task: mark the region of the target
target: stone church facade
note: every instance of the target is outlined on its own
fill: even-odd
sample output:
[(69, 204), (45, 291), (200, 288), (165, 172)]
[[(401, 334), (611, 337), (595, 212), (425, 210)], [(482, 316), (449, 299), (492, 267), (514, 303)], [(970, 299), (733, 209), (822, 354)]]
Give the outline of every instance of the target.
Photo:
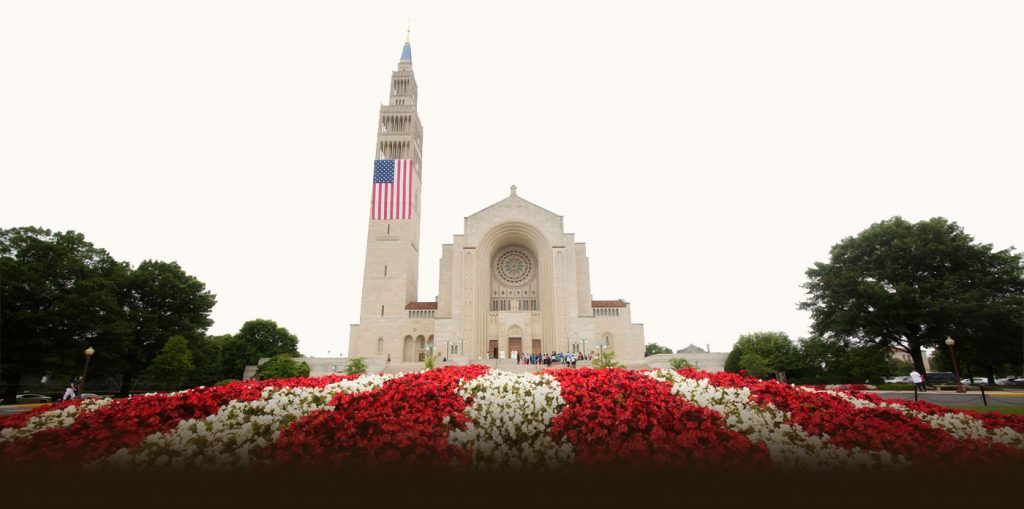
[(638, 361), (644, 358), (644, 325), (632, 323), (629, 303), (623, 300), (592, 300), (586, 244), (576, 242), (573, 233), (565, 233), (562, 217), (519, 196), (514, 185), (507, 197), (465, 218), (464, 232), (454, 236), (452, 244), (443, 244), (439, 275), (439, 294), (434, 302), (418, 301), (418, 269), (420, 246), (420, 195), (422, 179), (422, 128), (417, 111), (418, 90), (412, 68), (411, 47), (406, 40), (397, 69), (392, 73), (389, 102), (381, 106), (376, 147), (376, 160), (409, 160), (412, 164), (407, 211), (398, 218), (369, 218), (359, 324), (350, 325), (349, 357), (361, 357), (377, 361), (418, 362), (431, 353), (456, 361), (507, 358), (524, 353), (615, 351), (617, 360)]

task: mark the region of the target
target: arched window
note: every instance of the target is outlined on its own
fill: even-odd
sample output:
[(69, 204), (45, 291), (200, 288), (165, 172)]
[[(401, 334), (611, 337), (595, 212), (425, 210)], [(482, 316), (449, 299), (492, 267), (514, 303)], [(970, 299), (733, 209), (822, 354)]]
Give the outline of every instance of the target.
[(384, 341), (382, 337), (379, 337), (377, 341), (377, 353), (379, 354), (383, 353), (384, 349)]

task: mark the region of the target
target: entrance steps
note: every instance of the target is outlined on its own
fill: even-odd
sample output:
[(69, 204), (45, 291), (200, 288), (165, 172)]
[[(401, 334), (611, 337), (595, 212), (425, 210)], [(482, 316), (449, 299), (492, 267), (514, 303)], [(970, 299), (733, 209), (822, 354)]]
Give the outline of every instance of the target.
[[(514, 361), (509, 359), (487, 359), (473, 360), (456, 358), (445, 362), (438, 361), (434, 367), (439, 367), (455, 365), (466, 365), (475, 364), (486, 365), (494, 369), (515, 373), (525, 373), (538, 372), (548, 369), (562, 369), (568, 367), (564, 364), (555, 364), (551, 366), (539, 365), (528, 365), (518, 364)], [(392, 362), (379, 371), (384, 373), (393, 374), (421, 371), (425, 369), (425, 362)], [(591, 367), (591, 361), (577, 361), (577, 368)], [(378, 372), (369, 370), (367, 372)]]

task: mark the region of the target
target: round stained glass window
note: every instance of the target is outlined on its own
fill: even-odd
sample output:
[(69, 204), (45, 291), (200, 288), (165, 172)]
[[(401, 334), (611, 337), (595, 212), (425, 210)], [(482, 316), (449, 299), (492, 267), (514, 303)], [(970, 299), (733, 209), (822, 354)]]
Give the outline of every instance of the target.
[(532, 274), (532, 263), (530, 258), (524, 251), (517, 249), (510, 249), (500, 254), (496, 259), (495, 270), (499, 280), (503, 283), (510, 286), (517, 286), (526, 283), (530, 278)]

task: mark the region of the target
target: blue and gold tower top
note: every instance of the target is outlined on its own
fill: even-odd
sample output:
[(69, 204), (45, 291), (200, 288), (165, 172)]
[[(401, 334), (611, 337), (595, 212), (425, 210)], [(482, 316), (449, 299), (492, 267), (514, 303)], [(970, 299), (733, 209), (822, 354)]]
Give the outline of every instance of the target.
[(409, 31), (407, 29), (407, 37), (405, 42), (403, 48), (400, 60), (402, 62), (411, 62), (411, 47), (409, 35)]

